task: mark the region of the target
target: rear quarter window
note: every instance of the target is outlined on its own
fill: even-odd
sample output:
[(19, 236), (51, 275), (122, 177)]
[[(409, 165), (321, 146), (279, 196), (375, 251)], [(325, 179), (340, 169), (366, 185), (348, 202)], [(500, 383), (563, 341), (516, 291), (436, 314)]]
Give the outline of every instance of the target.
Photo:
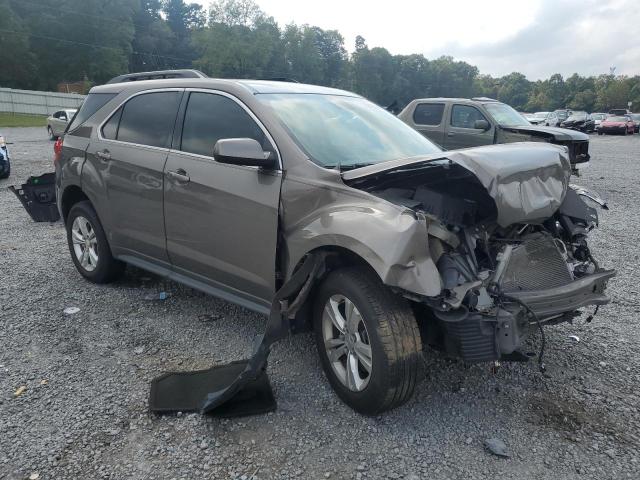
[(415, 124), (424, 125), (436, 126), (440, 124), (442, 120), (445, 105), (441, 103), (425, 103), (417, 105), (414, 111), (413, 118)]
[(90, 93), (86, 98), (80, 108), (74, 116), (67, 129), (70, 133), (74, 129), (80, 126), (108, 102), (115, 97), (118, 93)]

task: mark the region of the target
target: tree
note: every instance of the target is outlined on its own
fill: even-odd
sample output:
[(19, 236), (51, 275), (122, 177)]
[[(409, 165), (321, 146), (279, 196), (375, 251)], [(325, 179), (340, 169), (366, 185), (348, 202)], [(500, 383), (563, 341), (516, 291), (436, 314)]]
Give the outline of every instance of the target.
[[(36, 84), (34, 80), (37, 70), (36, 57), (31, 51), (29, 31), (25, 26), (23, 21), (15, 14), (7, 0), (0, 0), (0, 55), (0, 86), (14, 88), (34, 88)], [(9, 33), (5, 31), (16, 32)]]

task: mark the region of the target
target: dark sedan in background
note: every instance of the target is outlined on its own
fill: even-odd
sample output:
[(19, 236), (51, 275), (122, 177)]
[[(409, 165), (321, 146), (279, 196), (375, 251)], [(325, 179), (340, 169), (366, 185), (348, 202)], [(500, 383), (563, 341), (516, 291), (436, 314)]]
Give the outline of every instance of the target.
[(595, 122), (587, 112), (581, 111), (574, 111), (559, 125), (563, 128), (567, 128), (581, 131), (587, 133), (595, 131)]

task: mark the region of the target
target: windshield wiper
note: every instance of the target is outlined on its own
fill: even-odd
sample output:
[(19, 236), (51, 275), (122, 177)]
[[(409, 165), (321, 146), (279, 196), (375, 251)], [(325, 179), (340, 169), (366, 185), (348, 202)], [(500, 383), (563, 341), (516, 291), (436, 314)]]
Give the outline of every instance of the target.
[(351, 170), (359, 168), (373, 165), (373, 163), (356, 163), (358, 164), (354, 164), (340, 165), (339, 167), (340, 171), (344, 171)]

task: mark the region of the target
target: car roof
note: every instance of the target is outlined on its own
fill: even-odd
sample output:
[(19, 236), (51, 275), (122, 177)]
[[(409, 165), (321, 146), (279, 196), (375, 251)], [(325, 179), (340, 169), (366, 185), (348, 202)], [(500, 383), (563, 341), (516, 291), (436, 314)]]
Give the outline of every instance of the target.
[(360, 96), (348, 91), (315, 85), (291, 82), (260, 80), (236, 79), (196, 78), (176, 78), (172, 79), (158, 79), (119, 83), (106, 84), (92, 88), (89, 93), (118, 93), (129, 89), (138, 91), (147, 89), (170, 88), (221, 88), (225, 86), (241, 87), (254, 94), (273, 93), (290, 93), (337, 95), (356, 97)]

